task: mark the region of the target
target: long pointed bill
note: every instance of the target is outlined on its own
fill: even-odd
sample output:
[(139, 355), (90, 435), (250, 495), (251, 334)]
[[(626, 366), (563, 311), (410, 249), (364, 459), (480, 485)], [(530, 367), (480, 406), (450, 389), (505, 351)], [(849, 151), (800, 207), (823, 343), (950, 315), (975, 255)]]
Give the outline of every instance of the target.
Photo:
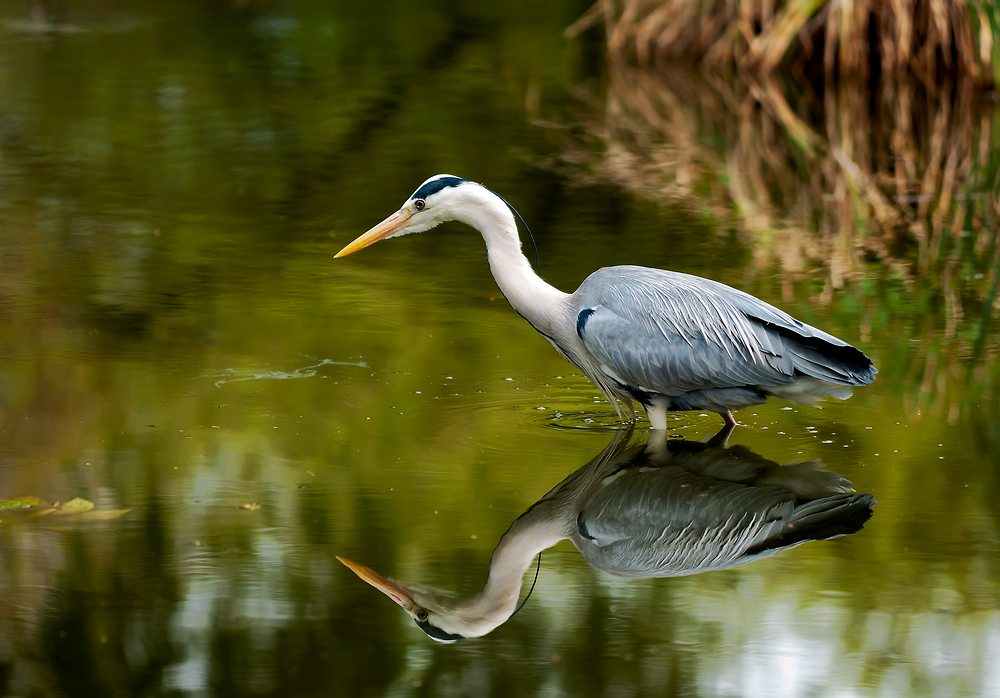
[(381, 575), (370, 568), (337, 555), (337, 559), (350, 569), (363, 580), (388, 596), (406, 610), (410, 610), (416, 605), (406, 588), (394, 581)]
[(337, 258), (351, 254), (397, 233), (406, 228), (413, 213), (404, 208), (393, 214), (346, 246), (334, 256)]

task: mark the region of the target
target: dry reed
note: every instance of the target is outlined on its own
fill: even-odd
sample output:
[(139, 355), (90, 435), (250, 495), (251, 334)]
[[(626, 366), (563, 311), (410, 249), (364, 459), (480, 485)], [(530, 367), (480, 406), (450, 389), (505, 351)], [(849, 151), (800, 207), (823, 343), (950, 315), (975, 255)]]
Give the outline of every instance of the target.
[(993, 138), (990, 106), (979, 103), (975, 84), (968, 78), (929, 89), (918, 79), (885, 80), (872, 90), (867, 83), (842, 80), (819, 93), (787, 91), (774, 79), (611, 66), (606, 97), (581, 116), (590, 141), (564, 143), (565, 161), (587, 164), (588, 176), (612, 182), (651, 200), (693, 201), (724, 219), (735, 209), (761, 266), (779, 258), (783, 269), (801, 272), (811, 260), (824, 263), (829, 273), (829, 292), (842, 286), (864, 256), (871, 256), (909, 276), (937, 268), (963, 253), (992, 280), (1000, 244), (996, 236), (997, 201), (993, 186), (998, 166), (991, 145)]
[(943, 74), (964, 75), (983, 83), (993, 83), (998, 14), (995, 4), (987, 0), (631, 0), (600, 0), (566, 32), (573, 36), (596, 22), (604, 21), (609, 59), (613, 63), (663, 67), (681, 61), (713, 68), (734, 66), (768, 73), (783, 65), (802, 73), (821, 70), (826, 77), (864, 77), (876, 72), (910, 71), (928, 83), (938, 80)]
[[(909, 244), (916, 246), (915, 271), (924, 272), (961, 238), (974, 235), (973, 254), (992, 256), (1000, 245), (982, 219), (996, 213), (990, 159), (991, 123), (978, 104), (984, 86), (992, 80), (998, 15), (994, 4), (959, 0), (750, 0), (741, 3), (730, 0), (601, 0), (567, 32), (572, 34), (597, 21), (604, 20), (610, 75), (604, 115), (589, 118), (588, 130), (599, 142), (594, 170), (650, 198), (663, 199), (691, 194), (696, 180), (707, 205), (723, 212), (735, 203), (748, 229), (761, 239), (761, 232), (791, 227), (820, 233), (795, 245), (753, 244), (761, 256), (770, 248), (783, 251), (785, 268), (801, 268), (803, 258), (818, 257), (828, 264), (831, 290), (841, 286), (863, 253), (901, 269), (910, 262)], [(681, 59), (700, 65), (698, 76), (673, 67)], [(714, 136), (725, 143), (725, 154), (708, 145)]]

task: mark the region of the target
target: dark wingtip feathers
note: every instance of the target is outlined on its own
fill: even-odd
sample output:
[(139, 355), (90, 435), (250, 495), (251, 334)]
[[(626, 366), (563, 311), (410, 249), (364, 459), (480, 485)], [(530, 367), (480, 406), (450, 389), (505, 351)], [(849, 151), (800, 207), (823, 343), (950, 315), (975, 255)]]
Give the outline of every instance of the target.
[[(822, 356), (824, 366), (838, 374), (843, 380), (843, 384), (860, 386), (872, 383), (878, 372), (870, 358), (861, 351), (846, 343), (834, 344), (822, 338), (804, 335), (776, 324), (764, 322), (768, 329), (779, 334), (787, 341), (817, 352)], [(819, 376), (826, 380), (831, 380), (826, 376)], [(811, 374), (806, 369), (804, 373)]]

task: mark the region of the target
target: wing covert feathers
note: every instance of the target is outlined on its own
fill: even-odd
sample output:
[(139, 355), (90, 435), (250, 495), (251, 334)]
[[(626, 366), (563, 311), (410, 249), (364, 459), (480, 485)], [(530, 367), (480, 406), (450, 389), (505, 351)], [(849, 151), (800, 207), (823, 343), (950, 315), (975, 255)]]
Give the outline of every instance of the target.
[(803, 375), (841, 385), (853, 386), (871, 383), (877, 370), (862, 352), (839, 339), (802, 322), (763, 301), (724, 284), (686, 274), (633, 266), (601, 268), (585, 280), (573, 297), (578, 315), (577, 332), (594, 359), (632, 386), (667, 395), (679, 395), (687, 391), (755, 385), (784, 385)]

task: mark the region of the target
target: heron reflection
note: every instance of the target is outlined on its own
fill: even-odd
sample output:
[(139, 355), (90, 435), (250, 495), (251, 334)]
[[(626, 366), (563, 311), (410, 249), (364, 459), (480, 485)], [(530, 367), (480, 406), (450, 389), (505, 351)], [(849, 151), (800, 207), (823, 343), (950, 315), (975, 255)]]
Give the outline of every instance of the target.
[(491, 559), (487, 582), (480, 592), (465, 598), (424, 586), (395, 581), (351, 560), (337, 557), (361, 578), (397, 602), (431, 638), (444, 642), (483, 636), (508, 620), (516, 609), (523, 576), (537, 554), (564, 539), (570, 539), (592, 567), (613, 574), (632, 578), (680, 576), (735, 567), (812, 540), (822, 540), (859, 531), (870, 516), (875, 500), (870, 494), (857, 494), (843, 476), (824, 470), (819, 459), (782, 466), (744, 447), (666, 439), (664, 432), (655, 429), (646, 442), (633, 443), (630, 430), (621, 432), (598, 456), (566, 478), (515, 520), (499, 542)]

